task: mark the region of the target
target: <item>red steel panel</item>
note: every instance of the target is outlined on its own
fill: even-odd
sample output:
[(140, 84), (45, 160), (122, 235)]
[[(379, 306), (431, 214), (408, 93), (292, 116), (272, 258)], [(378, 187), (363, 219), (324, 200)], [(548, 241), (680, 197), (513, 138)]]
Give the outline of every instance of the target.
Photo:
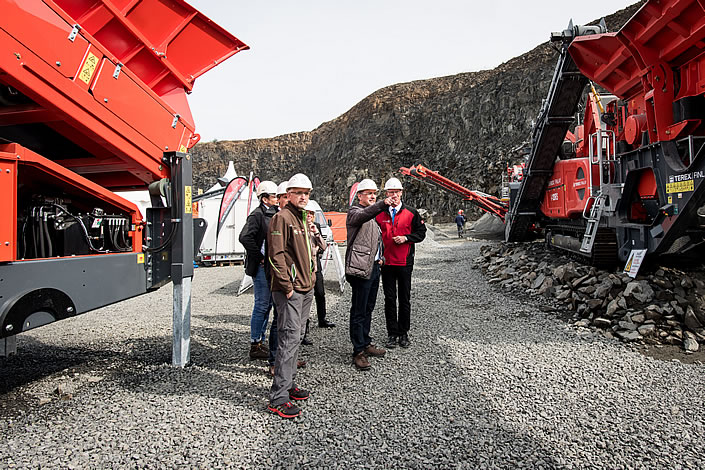
[(680, 138), (687, 130), (697, 128), (699, 123), (688, 123), (674, 122), (673, 103), (676, 99), (676, 88), (682, 86), (681, 96), (692, 96), (703, 92), (694, 88), (700, 83), (698, 65), (687, 66), (702, 53), (705, 40), (705, 3), (701, 0), (649, 0), (639, 10), (617, 33), (580, 37), (572, 41), (569, 52), (583, 74), (621, 98), (644, 103), (644, 112), (648, 121), (647, 128), (651, 141), (665, 141)]
[[(175, 119), (174, 114), (164, 106), (162, 100), (156, 100), (150, 94), (144, 93), (140, 85), (127, 74), (121, 72), (116, 80), (113, 75), (116, 65), (107, 59), (103, 59), (98, 68), (91, 86), (92, 94), (96, 101), (119, 117), (135, 115), (135, 119), (127, 121), (126, 124), (164, 150), (178, 150), (184, 127), (183, 123)], [(137, 120), (136, 111), (140, 115)]]
[(17, 158), (14, 153), (7, 153), (0, 150), (0, 222), (0, 262), (16, 261), (17, 249)]
[[(109, 182), (114, 187), (137, 186), (170, 176), (168, 166), (162, 164), (163, 151), (184, 150), (191, 146), (195, 129), (186, 97), (194, 78), (228, 56), (247, 47), (180, 0), (138, 0), (104, 3), (88, 0), (61, 1), (62, 6), (81, 10), (81, 18), (101, 35), (110, 48), (89, 34), (83, 24), (78, 34), (71, 34), (77, 21), (50, 0), (0, 0), (0, 71), (0, 85), (10, 85), (35, 102), (39, 107), (6, 109), (0, 120), (5, 125), (38, 122), (45, 116), (45, 124), (95, 157), (96, 161), (89, 176), (92, 180)], [(189, 57), (180, 69), (172, 69), (168, 58), (152, 52), (151, 45), (171, 48), (175, 41), (174, 54), (176, 59), (183, 50)], [(150, 24), (140, 25), (149, 12), (162, 14), (165, 7), (176, 12), (168, 22), (169, 29), (156, 19)], [(182, 84), (168, 89), (158, 84), (175, 78), (180, 73), (189, 73), (188, 86)], [(125, 66), (115, 75), (115, 64), (122, 60), (128, 63), (133, 59), (136, 72)], [(70, 166), (75, 156), (66, 154), (51, 157)], [(178, 46), (178, 41), (185, 38), (203, 43)], [(121, 172), (114, 169), (116, 158), (123, 162)], [(150, 61), (157, 63), (159, 67), (142, 66)], [(107, 175), (101, 175), (101, 162), (107, 162), (103, 170)], [(138, 58), (147, 54), (149, 61)]]
[(550, 218), (559, 219), (575, 219), (581, 217), (584, 211), (590, 207), (591, 203), (589, 189), (589, 172), (593, 171), (593, 181), (599, 180), (599, 171), (597, 165), (590, 165), (590, 158), (574, 158), (558, 161), (555, 165), (545, 193), (541, 208), (542, 213)]
[(607, 33), (602, 35), (577, 37), (571, 44), (569, 53), (584, 75), (619, 97), (624, 99), (633, 96), (642, 89), (641, 78), (643, 71), (637, 64), (627, 48), (619, 39), (616, 33)]
[(235, 53), (249, 48), (243, 42), (233, 36), (182, 0), (45, 0), (49, 4), (55, 4), (63, 10), (110, 51), (160, 96), (176, 88), (185, 88), (191, 91), (195, 79)]

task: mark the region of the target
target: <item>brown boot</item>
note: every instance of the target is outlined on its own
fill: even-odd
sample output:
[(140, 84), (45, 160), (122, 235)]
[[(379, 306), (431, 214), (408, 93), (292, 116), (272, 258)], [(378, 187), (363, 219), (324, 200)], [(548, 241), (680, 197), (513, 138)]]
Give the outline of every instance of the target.
[(382, 348), (379, 348), (372, 344), (371, 344), (366, 347), (364, 351), (365, 355), (366, 355), (370, 357), (382, 357), (386, 354), (386, 350)]
[(364, 351), (362, 351), (353, 357), (353, 362), (355, 366), (358, 370), (365, 371), (370, 369), (371, 367), (370, 363), (365, 354)]
[(257, 343), (251, 343), (251, 346), (249, 354), (250, 359), (268, 359), (269, 355), (269, 352), (264, 350), (261, 342)]

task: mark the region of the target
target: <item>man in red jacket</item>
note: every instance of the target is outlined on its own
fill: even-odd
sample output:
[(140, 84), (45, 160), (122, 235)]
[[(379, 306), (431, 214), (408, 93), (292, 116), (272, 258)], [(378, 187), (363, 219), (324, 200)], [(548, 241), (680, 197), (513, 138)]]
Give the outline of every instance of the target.
[[(409, 346), (408, 332), (410, 328), (410, 315), (411, 307), (410, 302), (411, 280), (415, 250), (414, 244), (424, 240), (426, 233), (426, 227), (417, 210), (402, 203), (401, 198), (403, 190), (401, 182), (396, 178), (390, 178), (385, 184), (384, 188), (387, 197), (391, 198), (392, 204), (387, 210), (377, 215), (376, 219), (381, 229), (384, 248), (385, 262), (381, 269), (381, 273), (385, 302), (385, 314), (388, 337), (386, 348), (394, 348), (397, 344), (405, 348)], [(399, 301), (399, 307), (397, 312), (397, 293)]]

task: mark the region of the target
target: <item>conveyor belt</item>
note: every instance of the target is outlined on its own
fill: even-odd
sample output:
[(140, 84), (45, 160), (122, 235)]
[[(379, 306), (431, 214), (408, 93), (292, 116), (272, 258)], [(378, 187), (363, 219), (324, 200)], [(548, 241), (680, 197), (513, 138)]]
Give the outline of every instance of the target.
[(541, 110), (538, 122), (532, 136), (532, 149), (528, 163), (524, 171), (523, 180), (516, 199), (513, 203), (506, 224), (505, 237), (507, 241), (523, 241), (539, 213), (540, 204), (548, 181), (553, 171), (554, 163), (569, 127), (573, 121), (578, 104), (588, 80), (578, 70), (573, 60), (567, 52), (569, 43), (564, 43), (562, 47), (560, 57), (556, 67), (547, 100)]

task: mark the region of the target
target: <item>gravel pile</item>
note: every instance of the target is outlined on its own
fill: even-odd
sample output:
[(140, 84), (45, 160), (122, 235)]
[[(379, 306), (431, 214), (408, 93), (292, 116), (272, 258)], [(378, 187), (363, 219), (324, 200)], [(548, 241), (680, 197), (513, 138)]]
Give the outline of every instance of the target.
[(556, 250), (547, 250), (542, 243), (502, 243), (484, 246), (474, 264), (488, 276), (490, 284), (497, 284), (508, 291), (521, 291), (533, 296), (542, 296), (552, 300), (575, 314), (577, 326), (601, 329), (607, 337), (617, 337), (625, 341), (659, 345), (664, 344), (680, 346), (689, 353), (697, 352), (705, 339), (705, 274), (701, 268), (686, 270), (652, 265), (643, 267), (635, 279), (619, 270), (603, 270), (574, 262)]
[[(313, 345), (302, 349), (309, 366), (300, 372), (300, 385), (313, 391), (300, 418), (288, 422), (266, 412), (266, 396), (271, 382), (262, 363), (246, 358), (252, 291), (235, 298), (243, 267), (197, 269), (194, 280), (191, 366), (182, 370), (170, 367), (171, 288), (168, 288), (19, 336), (18, 355), (2, 362), (0, 457), (4, 467), (65, 468), (432, 468), (701, 468), (705, 447), (705, 377), (703, 365), (653, 359), (620, 342), (570, 324), (488, 284), (481, 271), (469, 268), (480, 253), (480, 243), (438, 238), (418, 247), (413, 289), (411, 348), (390, 350), (384, 359), (373, 358), (371, 372), (357, 372), (350, 363), (350, 348), (346, 323), (350, 292), (339, 295), (331, 272), (326, 283), (330, 318), (340, 326), (332, 330), (312, 329)], [(381, 293), (373, 320), (372, 334), (382, 341), (384, 326)]]

